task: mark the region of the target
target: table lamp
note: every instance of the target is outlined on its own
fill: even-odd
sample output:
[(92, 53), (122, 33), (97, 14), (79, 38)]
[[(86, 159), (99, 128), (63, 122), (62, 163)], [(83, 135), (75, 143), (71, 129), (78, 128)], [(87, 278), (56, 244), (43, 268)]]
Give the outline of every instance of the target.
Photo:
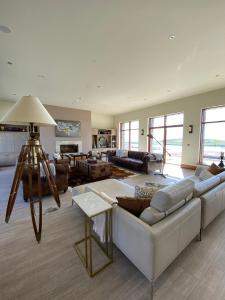
[[(23, 96), (3, 117), (0, 121), (3, 124), (10, 124), (29, 125), (29, 138), (26, 144), (22, 146), (19, 156), (8, 202), (5, 220), (8, 223), (14, 206), (19, 186), (24, 170), (25, 168), (28, 172), (28, 177), (30, 197), (29, 200), (33, 227), (35, 235), (37, 241), (40, 242), (42, 229), (42, 200), (41, 177), (40, 167), (41, 169), (42, 167), (46, 177), (52, 194), (59, 208), (60, 206), (60, 201), (54, 177), (51, 170), (48, 159), (43, 149), (42, 145), (40, 145), (39, 139), (34, 131), (34, 126), (56, 126), (56, 123), (38, 98), (31, 96)], [(32, 186), (34, 172), (36, 172), (38, 176), (38, 197), (34, 197)], [(38, 228), (35, 217), (35, 204), (39, 204), (39, 217)]]

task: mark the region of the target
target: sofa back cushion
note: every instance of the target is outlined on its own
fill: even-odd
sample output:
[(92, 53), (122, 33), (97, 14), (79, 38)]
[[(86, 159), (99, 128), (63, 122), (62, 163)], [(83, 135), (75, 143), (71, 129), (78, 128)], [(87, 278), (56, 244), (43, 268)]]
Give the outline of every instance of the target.
[(213, 174), (206, 169), (204, 169), (204, 171), (203, 169), (199, 175), (199, 179), (202, 181), (206, 180), (214, 176)]
[(217, 174), (217, 178), (218, 176), (220, 178), (220, 182), (224, 182), (225, 180), (225, 171), (221, 172), (223, 173)]
[(139, 160), (143, 160), (148, 154), (147, 152), (135, 151), (128, 151), (128, 157), (131, 158)]
[(220, 179), (217, 174), (217, 176), (214, 176), (206, 180), (200, 182), (196, 184), (195, 185), (194, 192), (194, 196), (197, 197), (198, 197), (205, 193), (211, 189), (216, 186), (220, 183)]
[(194, 182), (188, 179), (186, 179), (179, 182), (169, 186), (156, 192), (153, 197), (151, 202), (151, 206), (161, 212), (165, 212), (165, 213), (174, 207), (178, 207), (176, 209), (180, 207), (180, 202), (182, 202), (182, 206), (186, 201), (188, 201), (192, 198), (193, 194), (194, 186)]

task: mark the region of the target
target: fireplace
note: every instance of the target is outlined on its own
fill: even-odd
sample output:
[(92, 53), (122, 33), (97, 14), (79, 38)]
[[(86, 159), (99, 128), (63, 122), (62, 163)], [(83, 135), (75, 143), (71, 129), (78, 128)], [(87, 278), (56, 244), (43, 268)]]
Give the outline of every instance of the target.
[[(60, 153), (61, 151), (61, 149), (62, 145), (64, 149), (64, 146), (68, 146), (72, 145), (73, 147), (73, 152), (67, 152), (68, 153), (74, 153), (74, 151), (74, 150), (78, 150), (75, 153), (79, 153), (83, 151), (82, 146), (82, 141), (80, 140), (74, 140), (70, 139), (72, 140), (56, 140), (56, 153)], [(77, 149), (74, 149), (74, 145), (75, 147), (76, 145)], [(71, 149), (70, 146), (69, 148)], [(65, 153), (66, 153), (66, 152), (62, 152)]]
[(60, 147), (60, 153), (78, 153), (79, 149), (78, 144), (61, 144)]

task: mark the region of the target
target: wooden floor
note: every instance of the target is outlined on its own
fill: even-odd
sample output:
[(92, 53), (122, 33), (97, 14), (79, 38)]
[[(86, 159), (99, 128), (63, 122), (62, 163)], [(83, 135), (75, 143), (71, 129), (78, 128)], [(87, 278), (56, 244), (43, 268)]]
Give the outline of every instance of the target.
[[(23, 202), (20, 190), (15, 209), (9, 224), (4, 223), (5, 208), (12, 175), (12, 168), (0, 169), (0, 300), (33, 300), (37, 299), (72, 300), (95, 300), (112, 299), (121, 300), (125, 299), (138, 300), (148, 299), (149, 284), (147, 280), (129, 261), (118, 249), (114, 248), (114, 263), (91, 280), (87, 274), (73, 248), (73, 243), (83, 235), (83, 218), (81, 212), (76, 208), (71, 206), (71, 196), (69, 192), (61, 196), (62, 206), (59, 210), (44, 215), (42, 242), (38, 245), (35, 241), (27, 204)], [(225, 214), (221, 214), (205, 231), (202, 242), (193, 241), (156, 282), (154, 300), (178, 300), (182, 299), (195, 300), (206, 300), (210, 299), (225, 300)], [(126, 180), (130, 185), (150, 178), (145, 175), (138, 175)], [(56, 206), (50, 197), (44, 199), (44, 209)], [(154, 180), (161, 181), (160, 177), (154, 177)]]

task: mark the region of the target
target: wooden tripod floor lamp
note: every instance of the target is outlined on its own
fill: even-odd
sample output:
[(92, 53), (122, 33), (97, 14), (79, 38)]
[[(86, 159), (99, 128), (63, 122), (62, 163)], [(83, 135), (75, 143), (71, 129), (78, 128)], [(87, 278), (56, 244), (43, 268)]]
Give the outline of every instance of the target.
[[(37, 97), (29, 96), (25, 96), (20, 99), (0, 121), (3, 124), (12, 124), (29, 125), (29, 138), (26, 145), (23, 145), (19, 156), (12, 185), (7, 207), (5, 221), (8, 223), (14, 206), (19, 186), (24, 170), (26, 169), (28, 173), (30, 200), (29, 198), (32, 222), (35, 235), (37, 241), (40, 242), (42, 230), (42, 201), (41, 174), (44, 173), (49, 185), (52, 194), (59, 208), (60, 206), (60, 200), (54, 178), (49, 163), (48, 159), (34, 131), (34, 126), (57, 126), (54, 120), (50, 115)], [(34, 173), (38, 175), (38, 196), (33, 195), (33, 177)], [(35, 206), (38, 205), (38, 224), (37, 224), (35, 215)]]

